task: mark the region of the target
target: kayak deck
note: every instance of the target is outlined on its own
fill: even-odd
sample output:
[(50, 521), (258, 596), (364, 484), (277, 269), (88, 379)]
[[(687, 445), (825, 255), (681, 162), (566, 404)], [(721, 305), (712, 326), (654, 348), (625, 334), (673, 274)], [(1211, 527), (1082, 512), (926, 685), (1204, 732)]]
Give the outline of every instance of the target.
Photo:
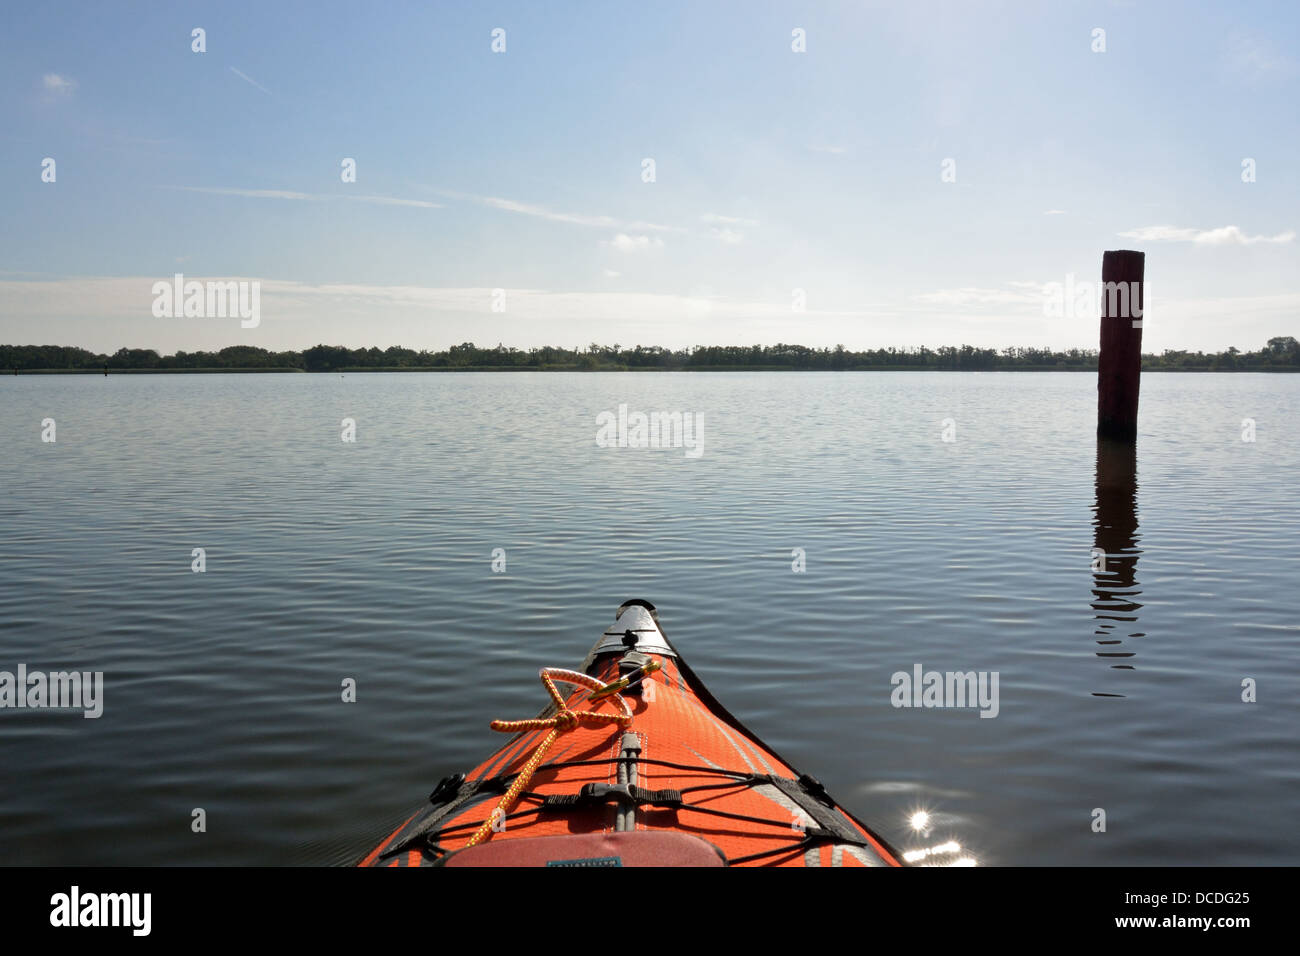
[[(581, 671), (607, 685), (652, 660), (659, 668), (618, 695), (591, 702), (589, 688), (558, 685), (567, 709), (610, 715), (601, 723), (582, 721), (559, 730), (517, 798), (502, 814), (497, 805), (553, 728), (539, 727), (522, 731), (469, 773), (446, 778), (423, 806), (360, 861), (361, 866), (481, 865), (486, 866), (760, 865), (773, 866), (900, 866), (898, 854), (880, 837), (837, 806), (814, 779), (799, 774), (723, 709), (685, 664), (660, 629), (653, 605), (636, 600), (623, 605), (584, 663)], [(619, 726), (622, 702), (631, 710), (631, 724)], [(480, 845), (465, 849), (479, 830)], [(551, 707), (541, 716), (554, 718), (558, 708)]]

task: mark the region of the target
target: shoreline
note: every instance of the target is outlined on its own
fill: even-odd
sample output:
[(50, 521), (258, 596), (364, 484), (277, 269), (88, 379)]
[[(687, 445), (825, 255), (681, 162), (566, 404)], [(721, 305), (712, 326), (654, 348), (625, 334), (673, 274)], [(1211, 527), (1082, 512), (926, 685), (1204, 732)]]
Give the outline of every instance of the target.
[[(0, 375), (26, 373), (59, 374), (266, 372), (516, 372), (837, 371), (966, 371), (1097, 372), (1102, 363), (1100, 349), (1025, 347), (990, 348), (969, 346), (886, 348), (858, 350), (789, 344), (741, 346), (699, 346), (675, 350), (652, 345), (629, 349), (592, 343), (589, 347), (484, 348), (469, 342), (432, 352), (398, 346), (361, 348), (319, 344), (308, 348), (274, 351), (251, 345), (229, 346), (219, 350), (161, 354), (153, 349), (125, 348), (104, 354), (73, 346), (43, 345), (0, 345)], [(1142, 371), (1300, 371), (1300, 342), (1293, 336), (1273, 336), (1257, 351), (1193, 352), (1169, 349), (1141, 354)]]
[[(14, 377), (22, 375), (75, 375), (224, 374), (291, 374), (444, 373), (522, 373), (531, 372), (564, 373), (623, 372), (638, 373), (755, 372), (839, 374), (844, 373), (868, 373), (931, 372), (988, 374), (1011, 373), (1097, 373), (1097, 366), (1057, 366), (1043, 365), (982, 369), (915, 366), (867, 366), (832, 369), (780, 366), (699, 366), (674, 368), (625, 366), (599, 367), (565, 366), (497, 366), (347, 367), (313, 370), (292, 367), (114, 368), (85, 369), (69, 368), (0, 370), (0, 377)], [(1250, 368), (1148, 366), (1144, 363), (1142, 372), (1182, 374), (1247, 374), (1298, 373), (1300, 368), (1281, 366)]]

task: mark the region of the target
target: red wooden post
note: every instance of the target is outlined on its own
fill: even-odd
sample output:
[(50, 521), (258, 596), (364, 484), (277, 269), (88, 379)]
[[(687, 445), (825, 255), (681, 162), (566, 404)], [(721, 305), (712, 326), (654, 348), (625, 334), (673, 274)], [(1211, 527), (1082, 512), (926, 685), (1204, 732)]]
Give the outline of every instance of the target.
[(1098, 436), (1130, 440), (1136, 440), (1141, 364), (1141, 347), (1143, 316), (1144, 252), (1121, 250), (1105, 252), (1103, 256), (1098, 387)]

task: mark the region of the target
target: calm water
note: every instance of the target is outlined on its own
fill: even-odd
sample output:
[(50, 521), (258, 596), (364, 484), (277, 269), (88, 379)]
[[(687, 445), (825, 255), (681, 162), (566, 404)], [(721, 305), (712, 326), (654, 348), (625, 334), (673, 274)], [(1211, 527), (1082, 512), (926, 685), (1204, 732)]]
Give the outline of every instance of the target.
[[(1293, 824), (1300, 773), (1300, 513), (1295, 492), (1300, 375), (1146, 375), (1137, 458), (1097, 453), (1092, 374), (718, 374), (28, 376), (0, 378), (0, 669), (104, 671), (104, 715), (0, 709), (0, 860), (11, 864), (320, 863), (345, 861), (420, 801), (444, 773), (467, 768), (500, 743), (487, 721), (533, 714), (543, 702), (536, 667), (576, 665), (625, 598), (656, 602), (665, 629), (717, 696), (752, 729), (904, 848), (956, 838), (985, 864), (1297, 863), (1300, 832)], [(596, 447), (596, 415), (619, 405), (702, 415), (705, 453)], [(892, 708), (890, 676), (920, 663), (925, 669), (998, 672), (1001, 711)], [(908, 836), (906, 818), (917, 808), (932, 811), (936, 829), (924, 840)], [(1107, 574), (1093, 574), (1092, 548), (1110, 552)], [(1245, 677), (1258, 679), (1258, 704), (1240, 701)], [(340, 702), (340, 682), (355, 677), (358, 702)], [(56, 419), (57, 443), (40, 441), (42, 418)], [(191, 833), (191, 810), (206, 810), (207, 834)], [(356, 444), (339, 441), (344, 417), (357, 421)], [(492, 549), (506, 549), (507, 573), (491, 573)], [(791, 549), (806, 549), (806, 573), (791, 572)], [(194, 547), (206, 548), (206, 573), (190, 571)], [(1089, 829), (1096, 807), (1107, 810), (1107, 832)], [(956, 442), (941, 441), (942, 419), (955, 419)], [(1242, 442), (1242, 419), (1257, 422), (1257, 441)]]

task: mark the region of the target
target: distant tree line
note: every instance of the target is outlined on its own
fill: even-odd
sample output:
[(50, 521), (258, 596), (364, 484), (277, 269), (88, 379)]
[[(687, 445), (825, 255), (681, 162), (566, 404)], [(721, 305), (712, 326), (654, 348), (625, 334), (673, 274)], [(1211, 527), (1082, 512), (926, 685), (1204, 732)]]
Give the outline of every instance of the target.
[[(341, 346), (318, 345), (301, 351), (274, 352), (251, 346), (232, 346), (216, 352), (184, 352), (164, 356), (151, 349), (120, 349), (109, 356), (74, 347), (0, 345), (0, 371), (204, 370), (297, 370), (309, 372), (384, 370), (626, 370), (646, 369), (679, 370), (743, 369), (760, 370), (1082, 370), (1097, 368), (1098, 351), (1075, 349), (1056, 351), (1044, 348), (978, 348), (972, 346), (851, 351), (841, 347), (815, 349), (799, 345), (705, 346), (676, 350), (641, 345), (631, 349), (593, 344), (585, 348), (546, 347), (523, 350), (502, 346), (484, 349), (467, 342), (442, 351), (414, 350), (400, 347), (351, 349)], [(1300, 370), (1300, 344), (1292, 335), (1271, 338), (1259, 351), (1243, 352), (1234, 347), (1218, 353), (1171, 350), (1142, 357), (1145, 370)]]

